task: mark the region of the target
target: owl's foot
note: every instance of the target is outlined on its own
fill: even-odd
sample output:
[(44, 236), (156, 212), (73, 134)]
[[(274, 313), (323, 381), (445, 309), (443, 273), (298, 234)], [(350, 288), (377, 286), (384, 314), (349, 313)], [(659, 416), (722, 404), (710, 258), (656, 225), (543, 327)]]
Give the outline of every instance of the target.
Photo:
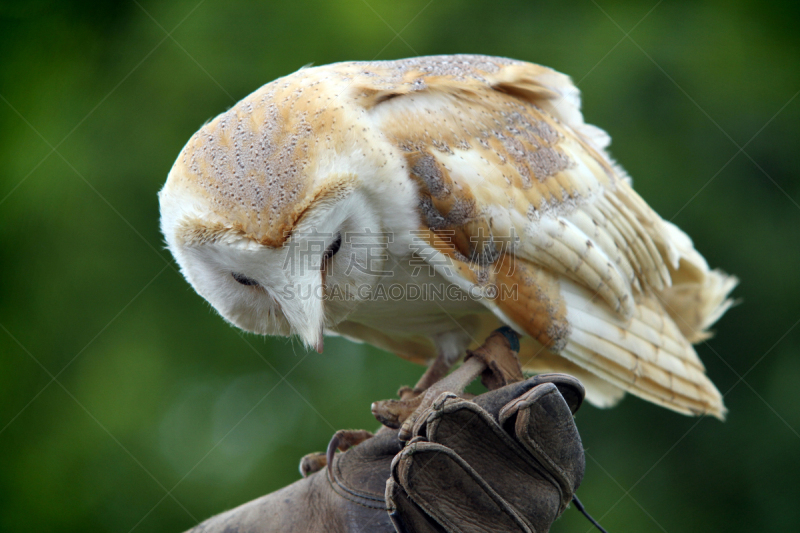
[[(401, 399), (376, 402), (372, 404), (372, 414), (385, 426), (400, 429), (399, 438), (404, 441), (410, 438), (412, 429), (416, 421), (441, 393), (448, 392), (459, 394), (480, 374), (483, 383), (490, 391), (524, 378), (518, 358), (519, 344), (519, 336), (508, 327), (502, 327), (492, 333), (486, 340), (482, 346), (473, 351), (468, 352), (464, 363), (455, 371), (431, 385), (423, 392), (420, 387), (413, 389), (404, 388), (400, 390)], [(427, 371), (421, 382), (429, 375)]]
[(310, 453), (301, 458), (299, 469), (301, 474), (304, 478), (311, 474), (323, 469), (327, 464), (327, 458), (326, 453), (314, 452), (315, 453)]
[(397, 430), (402, 424), (422, 403), (426, 392), (434, 385), (446, 377), (456, 360), (448, 357), (444, 353), (440, 353), (424, 373), (414, 388), (404, 386), (399, 389), (397, 393), (399, 400), (386, 400), (372, 403), (372, 414), (385, 426)]
[(371, 432), (364, 430), (339, 430), (333, 435), (325, 453), (317, 452), (307, 454), (300, 460), (299, 470), (304, 478), (324, 468), (332, 462), (334, 453), (337, 449), (343, 452), (352, 447), (374, 436)]
[(487, 389), (494, 390), (515, 382), (522, 381), (524, 377), (518, 355), (520, 349), (519, 334), (506, 325), (493, 331), (482, 345), (474, 351), (468, 351), (465, 360), (478, 359), (484, 363), (485, 367), (481, 374), (481, 381)]
[(331, 466), (336, 449), (343, 452), (346, 451), (351, 447), (355, 446), (368, 439), (374, 436), (371, 432), (364, 430), (338, 430), (333, 436), (329, 442), (326, 454), (326, 465)]
[(405, 420), (409, 418), (422, 404), (426, 394), (418, 393), (416, 396), (404, 399), (396, 400), (386, 400), (375, 402), (371, 405), (371, 410), (373, 415), (382, 425), (395, 429), (399, 429)]

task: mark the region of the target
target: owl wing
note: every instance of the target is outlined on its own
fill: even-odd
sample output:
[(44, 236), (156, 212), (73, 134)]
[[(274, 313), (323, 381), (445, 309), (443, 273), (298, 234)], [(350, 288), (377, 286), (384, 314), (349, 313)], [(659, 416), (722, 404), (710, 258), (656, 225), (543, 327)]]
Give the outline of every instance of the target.
[(706, 328), (730, 306), (727, 296), (737, 281), (709, 268), (683, 232), (663, 220), (633, 191), (628, 178), (604, 151), (610, 139), (603, 131), (582, 122), (577, 91), (567, 77), (544, 67), (517, 62), (484, 67), (467, 58), (461, 72), (407, 68), (391, 86), (370, 84), (373, 78), (356, 80), (367, 109), (385, 137), (403, 152), (410, 176), (419, 184), (420, 252), (445, 277), (472, 293), (481, 292), (481, 300), (499, 319), (534, 338), (548, 354), (522, 363), (531, 369), (579, 367), (611, 385), (594, 393), (595, 403), (610, 404), (621, 395), (620, 389), (681, 413), (725, 415), (722, 397), (708, 378), (691, 344), (707, 336)]

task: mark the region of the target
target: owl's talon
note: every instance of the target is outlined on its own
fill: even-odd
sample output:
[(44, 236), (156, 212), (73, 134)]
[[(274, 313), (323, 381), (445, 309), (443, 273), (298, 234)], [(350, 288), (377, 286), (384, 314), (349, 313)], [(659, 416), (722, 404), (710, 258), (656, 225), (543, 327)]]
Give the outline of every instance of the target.
[[(385, 426), (399, 430), (400, 441), (406, 441), (411, 438), (415, 423), (428, 407), (444, 392), (448, 392), (460, 395), (466, 386), (470, 384), (478, 375), (482, 375), (482, 382), (491, 390), (524, 379), (517, 355), (519, 348), (519, 337), (511, 328), (504, 327), (494, 331), (479, 348), (468, 353), (464, 363), (455, 371), (431, 385), (423, 392), (418, 389), (401, 388), (398, 392), (402, 399), (378, 401), (372, 404), (372, 414)], [(421, 382), (430, 378), (428, 371), (421, 380)]]
[(336, 449), (343, 452), (374, 436), (371, 432), (364, 430), (338, 430), (333, 436), (330, 441), (326, 453), (326, 465), (330, 468), (332, 464)]

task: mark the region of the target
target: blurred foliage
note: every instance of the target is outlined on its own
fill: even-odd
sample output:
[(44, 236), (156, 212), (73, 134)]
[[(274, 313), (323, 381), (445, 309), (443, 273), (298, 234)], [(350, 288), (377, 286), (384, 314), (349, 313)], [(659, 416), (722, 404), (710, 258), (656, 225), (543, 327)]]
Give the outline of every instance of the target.
[[(376, 426), (369, 412), (370, 401), (393, 396), (399, 385), (414, 383), (421, 369), (370, 347), (330, 339), (323, 355), (307, 353), (290, 341), (243, 335), (223, 323), (177, 272), (159, 234), (156, 194), (181, 147), (201, 124), (268, 81), (308, 64), (465, 52), (508, 56), (546, 64), (571, 75), (583, 91), (586, 118), (613, 136), (613, 153), (633, 176), (639, 193), (659, 212), (685, 229), (711, 264), (741, 276), (740, 303), (719, 322), (715, 338), (697, 348), (730, 408), (729, 421), (685, 418), (630, 397), (613, 411), (584, 407), (577, 419), (589, 456), (580, 498), (610, 531), (795, 531), (800, 523), (797, 480), (800, 469), (800, 275), (800, 159), (796, 156), (800, 132), (799, 3), (739, 0), (682, 2), (389, 0), (254, 2), (237, 0), (86, 2), (34, 0), (0, 3), (0, 459), (0, 531), (182, 531), (197, 521), (294, 481), (300, 456), (324, 448), (335, 428)], [(553, 531), (586, 531), (589, 525), (572, 509), (554, 526)]]

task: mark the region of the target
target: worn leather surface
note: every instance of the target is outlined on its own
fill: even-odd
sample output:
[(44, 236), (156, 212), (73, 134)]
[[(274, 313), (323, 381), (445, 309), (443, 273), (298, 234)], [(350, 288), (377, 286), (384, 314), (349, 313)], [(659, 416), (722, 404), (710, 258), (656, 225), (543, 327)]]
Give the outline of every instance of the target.
[(468, 400), (443, 393), (415, 424), (413, 439), (407, 443), (399, 442), (396, 431), (385, 428), (370, 439), (336, 456), (329, 467), (278, 491), (211, 518), (190, 531), (195, 533), (352, 532), (420, 533), (512, 531), (541, 533), (548, 530), (553, 521), (562, 513), (580, 483), (585, 466), (582, 446), (572, 415), (583, 399), (583, 387), (572, 377), (556, 374), (536, 376)]
[(341, 454), (337, 454), (331, 467), (320, 471), (277, 491), (215, 516), (192, 529), (190, 533), (276, 533), (280, 532), (315, 533), (329, 532), (334, 533), (395, 533), (394, 528), (386, 511), (384, 493), (392, 459), (403, 448), (394, 431), (381, 431), (376, 436)]

